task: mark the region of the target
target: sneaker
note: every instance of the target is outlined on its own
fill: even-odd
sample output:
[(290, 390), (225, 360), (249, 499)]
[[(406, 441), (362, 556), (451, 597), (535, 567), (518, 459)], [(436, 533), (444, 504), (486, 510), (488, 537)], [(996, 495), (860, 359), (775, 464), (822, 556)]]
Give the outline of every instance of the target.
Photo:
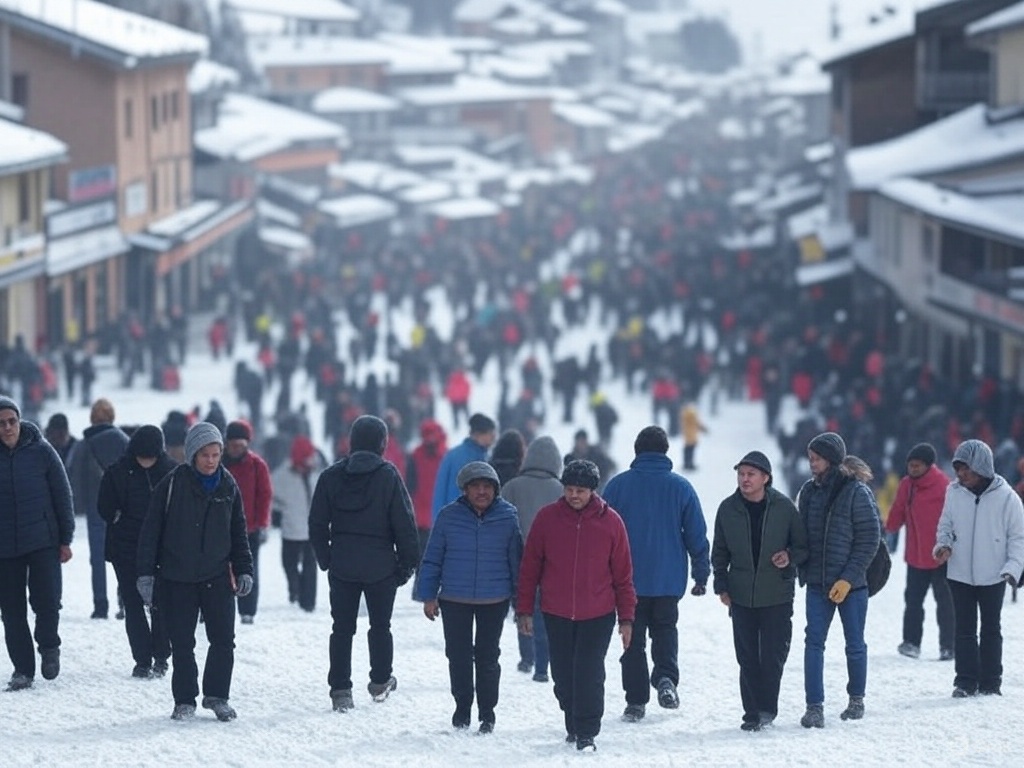
[(622, 717), (623, 722), (635, 723), (641, 721), (645, 716), (645, 704), (627, 704)]
[(576, 740), (576, 750), (582, 752), (596, 752), (596, 747), (595, 742), (593, 737), (578, 737)]
[(60, 674), (60, 648), (41, 649), (41, 665), (40, 665), (42, 677), (47, 680), (53, 680)]
[(160, 678), (164, 677), (168, 670), (168, 663), (167, 659), (155, 659), (152, 668), (152, 676), (156, 678)]
[(12, 675), (7, 685), (5, 690), (9, 692), (24, 690), (32, 687), (33, 683), (33, 677), (24, 673), (15, 671)]
[(916, 659), (920, 657), (920, 646), (907, 642), (902, 642), (897, 649), (900, 654), (907, 657)]
[(173, 710), (171, 717), (172, 720), (187, 720), (192, 719), (195, 715), (196, 709), (195, 705), (189, 704), (176, 704)]
[(344, 712), (354, 708), (354, 701), (351, 689), (335, 689), (330, 692), (333, 710), (337, 712)]
[(958, 686), (953, 689), (952, 696), (954, 698), (967, 698), (975, 696), (975, 692), (965, 688)]
[(805, 728), (823, 728), (825, 723), (823, 709), (823, 704), (808, 704), (805, 712), (800, 721), (801, 726)]
[(545, 673), (535, 673), (532, 678), (532, 680), (538, 682), (545, 683), (549, 682), (549, 676)]
[(207, 697), (203, 697), (202, 704), (203, 708), (212, 710), (215, 714), (217, 719), (222, 722), (227, 722), (236, 719), (237, 715), (234, 709), (229, 705), (227, 700), (219, 697)]
[(252, 625), (254, 622), (254, 617), (251, 615), (241, 615), (240, 620), (242, 625)]
[(136, 664), (132, 672), (132, 677), (138, 679), (150, 679), (153, 675), (153, 671), (150, 666), (141, 664)]
[(397, 679), (392, 675), (385, 683), (376, 683), (370, 682), (368, 685), (368, 691), (375, 702), (382, 702), (386, 700), (391, 692), (397, 688)]
[(953, 649), (948, 648), (940, 649), (939, 660), (942, 661), (947, 661), (954, 660), (955, 656)]
[(533, 668), (533, 664), (531, 662), (523, 661), (519, 661), (517, 665), (517, 670), (522, 673), (526, 673), (527, 674), (531, 672)]
[(841, 720), (859, 720), (863, 718), (865, 713), (864, 700), (863, 696), (850, 696), (847, 708), (840, 713)]
[(662, 708), (671, 709), (677, 709), (680, 703), (676, 687), (669, 679), (663, 678), (659, 683), (657, 687), (658, 691), (658, 703)]
[(742, 731), (749, 732), (756, 732), (761, 731), (763, 727), (760, 721), (753, 722), (749, 721), (744, 721), (740, 727)]

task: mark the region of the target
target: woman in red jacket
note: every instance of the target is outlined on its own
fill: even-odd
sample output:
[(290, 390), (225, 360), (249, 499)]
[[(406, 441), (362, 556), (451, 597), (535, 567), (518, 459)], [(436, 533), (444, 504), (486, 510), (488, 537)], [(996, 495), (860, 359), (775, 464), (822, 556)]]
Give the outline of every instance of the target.
[(550, 650), (550, 665), (555, 695), (564, 714), (568, 742), (575, 742), (578, 751), (594, 750), (604, 708), (605, 660), (617, 614), (623, 649), (630, 644), (636, 601), (628, 537), (621, 517), (594, 492), (600, 482), (599, 469), (589, 460), (573, 460), (565, 466), (561, 479), (565, 491), (561, 499), (540, 509), (527, 537), (520, 573), (517, 596), (517, 621), (522, 634), (532, 635), (532, 616), (536, 591), (539, 585)]

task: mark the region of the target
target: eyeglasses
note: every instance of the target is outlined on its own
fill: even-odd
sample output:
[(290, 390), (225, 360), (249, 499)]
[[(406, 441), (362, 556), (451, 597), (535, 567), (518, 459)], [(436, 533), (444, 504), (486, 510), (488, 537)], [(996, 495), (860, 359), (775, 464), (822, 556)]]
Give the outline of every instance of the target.
[(16, 417), (12, 417), (14, 418), (0, 419), (0, 428), (7, 428), (15, 426), (19, 423), (19, 419)]

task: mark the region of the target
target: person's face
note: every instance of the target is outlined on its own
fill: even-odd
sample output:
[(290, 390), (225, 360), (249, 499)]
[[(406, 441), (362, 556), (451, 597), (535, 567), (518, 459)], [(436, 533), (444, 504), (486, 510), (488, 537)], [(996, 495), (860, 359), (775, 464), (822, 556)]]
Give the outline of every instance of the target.
[(496, 491), (493, 482), (483, 478), (479, 478), (468, 483), (465, 488), (465, 493), (472, 507), (479, 513), (484, 512), (493, 502), (496, 495)]
[(236, 439), (231, 439), (226, 442), (226, 455), (234, 459), (241, 457), (246, 451), (250, 442), (243, 438), (234, 438)]
[(770, 476), (761, 470), (751, 466), (743, 464), (738, 467), (737, 472), (737, 482), (741, 495), (746, 499), (750, 501), (760, 501), (764, 496), (766, 486)]
[(210, 443), (199, 450), (194, 457), (194, 465), (199, 472), (204, 475), (212, 475), (217, 469), (220, 463), (223, 451), (221, 445), (217, 443)]
[(969, 489), (973, 489), (979, 485), (982, 481), (982, 477), (975, 472), (964, 462), (954, 462), (953, 466), (958, 480), (963, 486)]
[(490, 448), (496, 440), (496, 430), (484, 433), (480, 433), (478, 436), (478, 443), (485, 448)]
[(583, 487), (571, 485), (566, 485), (563, 489), (563, 495), (569, 506), (576, 510), (580, 510), (588, 504), (593, 493), (591, 489)]
[(927, 472), (928, 466), (924, 461), (917, 459), (912, 459), (907, 462), (907, 474), (912, 478), (919, 478)]
[(827, 460), (812, 450), (808, 449), (808, 458), (810, 471), (815, 478), (821, 478), (828, 472), (830, 465)]
[(18, 441), (20, 436), (20, 419), (17, 414), (13, 409), (4, 409), (0, 411), (0, 441), (10, 449), (14, 448)]
[(142, 468), (147, 469), (155, 465), (157, 458), (155, 457), (148, 457), (136, 456), (135, 459), (137, 464)]

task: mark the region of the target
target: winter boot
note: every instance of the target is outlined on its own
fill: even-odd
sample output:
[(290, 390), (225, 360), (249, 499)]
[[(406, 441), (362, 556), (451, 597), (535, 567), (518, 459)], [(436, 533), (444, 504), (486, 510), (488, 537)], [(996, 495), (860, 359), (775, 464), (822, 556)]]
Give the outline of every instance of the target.
[(49, 680), (55, 679), (60, 673), (60, 648), (41, 649), (41, 673), (44, 679)]
[(397, 688), (397, 679), (392, 675), (385, 683), (378, 683), (370, 682), (368, 685), (368, 691), (375, 702), (382, 702), (386, 700), (391, 692)]
[(804, 715), (801, 717), (800, 724), (805, 728), (823, 728), (825, 723), (823, 709), (823, 704), (809, 704)]
[(180, 721), (192, 719), (195, 716), (196, 708), (193, 704), (176, 704), (171, 715), (171, 719)]
[(756, 732), (760, 731), (764, 728), (759, 721), (743, 721), (740, 727), (742, 731), (749, 732)]
[(168, 662), (166, 658), (162, 659), (155, 659), (152, 668), (152, 677), (161, 678), (165, 676), (168, 670)]
[(150, 679), (153, 675), (152, 669), (150, 666), (142, 664), (136, 664), (132, 672), (132, 677), (136, 679)]
[(955, 656), (954, 650), (950, 648), (940, 648), (939, 661), (947, 661), (954, 660)]
[(898, 647), (898, 652), (902, 655), (907, 657), (916, 659), (920, 657), (920, 646), (907, 642), (903, 642)]
[(859, 720), (863, 718), (865, 713), (864, 700), (864, 696), (850, 696), (847, 708), (841, 712), (840, 717), (843, 721), (850, 720)]
[(581, 752), (596, 752), (596, 747), (594, 737), (587, 737), (581, 736), (576, 739), (576, 749)]
[(203, 708), (212, 710), (215, 714), (217, 719), (222, 722), (227, 722), (236, 719), (237, 715), (234, 709), (229, 705), (227, 700), (219, 697), (207, 697), (203, 697), (202, 704)]
[(662, 678), (657, 686), (658, 694), (658, 703), (662, 708), (671, 709), (677, 709), (680, 702), (676, 687), (669, 678)]
[(958, 686), (954, 688), (952, 695), (953, 698), (967, 698), (975, 696), (975, 692), (965, 688)]
[(332, 701), (333, 710), (337, 712), (344, 712), (354, 708), (354, 702), (351, 689), (335, 689), (330, 692), (330, 696)]
[(627, 704), (624, 712), (622, 716), (622, 720), (629, 723), (637, 723), (645, 717), (645, 704)]
[(14, 671), (5, 690), (9, 692), (24, 690), (32, 687), (33, 683), (33, 679), (32, 676), (20, 672)]

